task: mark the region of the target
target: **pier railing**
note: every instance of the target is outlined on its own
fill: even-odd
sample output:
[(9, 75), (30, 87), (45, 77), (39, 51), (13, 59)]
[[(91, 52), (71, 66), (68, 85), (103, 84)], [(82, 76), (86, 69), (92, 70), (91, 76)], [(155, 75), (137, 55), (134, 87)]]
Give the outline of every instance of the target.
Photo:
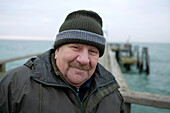
[(14, 61), (23, 59), (35, 56), (38, 56), (42, 54), (43, 53), (35, 53), (37, 54), (33, 54), (19, 57), (11, 58), (3, 60), (0, 60), (0, 78), (4, 72), (5, 74), (6, 68), (6, 63)]
[[(128, 110), (128, 113), (130, 113), (131, 109), (131, 104), (135, 104), (148, 106), (155, 107), (159, 108), (170, 109), (170, 96), (164, 95), (160, 95), (151, 93), (137, 92), (131, 91), (122, 73), (119, 65), (115, 57), (115, 56), (110, 48), (110, 44), (106, 45), (106, 48), (104, 56), (101, 58), (100, 58), (99, 62), (104, 65), (104, 67), (112, 73), (115, 77), (120, 86), (120, 91), (125, 101), (127, 110)], [(33, 56), (37, 56), (43, 53), (37, 53), (39, 54), (34, 54), (21, 57), (13, 58), (12, 59), (0, 60), (0, 77), (4, 72), (5, 74), (5, 65), (6, 63), (21, 59), (28, 58)]]

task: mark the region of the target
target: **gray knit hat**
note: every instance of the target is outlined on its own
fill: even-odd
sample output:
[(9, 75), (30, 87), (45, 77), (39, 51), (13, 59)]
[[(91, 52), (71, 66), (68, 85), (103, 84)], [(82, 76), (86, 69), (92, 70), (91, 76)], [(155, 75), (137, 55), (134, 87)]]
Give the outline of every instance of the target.
[(78, 43), (90, 45), (95, 47), (99, 50), (100, 56), (99, 54), (100, 58), (104, 53), (105, 45), (106, 40), (103, 35), (102, 24), (102, 20), (100, 16), (96, 13), (92, 11), (80, 10), (79, 11), (75, 11), (69, 14), (66, 18), (64, 22), (61, 26), (59, 30), (59, 32), (56, 37), (55, 44), (54, 42), (54, 47), (55, 49), (64, 44), (73, 43)]

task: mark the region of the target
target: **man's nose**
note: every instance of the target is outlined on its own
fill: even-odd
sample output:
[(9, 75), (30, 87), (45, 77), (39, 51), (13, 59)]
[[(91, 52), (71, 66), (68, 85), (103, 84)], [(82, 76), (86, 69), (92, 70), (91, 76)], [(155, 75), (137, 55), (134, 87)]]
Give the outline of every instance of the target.
[(78, 55), (77, 60), (80, 64), (85, 65), (89, 64), (90, 60), (89, 57), (88, 50), (82, 50), (84, 51), (80, 52), (79, 57)]

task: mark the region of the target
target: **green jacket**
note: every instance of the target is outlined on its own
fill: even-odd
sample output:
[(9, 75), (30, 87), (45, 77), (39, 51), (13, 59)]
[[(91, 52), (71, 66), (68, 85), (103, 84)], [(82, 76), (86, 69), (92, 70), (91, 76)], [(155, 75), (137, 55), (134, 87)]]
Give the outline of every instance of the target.
[(93, 80), (91, 86), (91, 88), (87, 90), (85, 95), (83, 101), (81, 102), (75, 90), (68, 84), (64, 81), (60, 75), (61, 73), (55, 69), (51, 62), (51, 55), (55, 50), (50, 50), (45, 53), (37, 58), (33, 58), (28, 61), (22, 66), (11, 70), (5, 73), (0, 79), (0, 113), (125, 113), (123, 99), (121, 95), (118, 90), (119, 86), (115, 80), (112, 74), (108, 72), (105, 68), (98, 63), (97, 67), (93, 76)]

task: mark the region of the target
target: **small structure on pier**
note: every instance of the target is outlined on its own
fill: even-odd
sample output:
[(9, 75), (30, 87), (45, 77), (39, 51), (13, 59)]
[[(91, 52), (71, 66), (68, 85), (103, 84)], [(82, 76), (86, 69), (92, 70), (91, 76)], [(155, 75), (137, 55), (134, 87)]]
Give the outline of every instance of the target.
[(117, 60), (119, 64), (122, 68), (126, 69), (126, 71), (130, 71), (132, 65), (136, 65), (137, 68), (139, 73), (143, 72), (147, 72), (145, 73), (149, 74), (149, 61), (148, 48), (146, 47), (142, 48), (142, 51), (141, 56), (140, 58), (139, 50), (139, 46), (135, 46), (133, 51), (132, 46), (132, 45), (128, 43), (125, 44), (111, 44), (111, 50), (116, 53), (115, 54)]

